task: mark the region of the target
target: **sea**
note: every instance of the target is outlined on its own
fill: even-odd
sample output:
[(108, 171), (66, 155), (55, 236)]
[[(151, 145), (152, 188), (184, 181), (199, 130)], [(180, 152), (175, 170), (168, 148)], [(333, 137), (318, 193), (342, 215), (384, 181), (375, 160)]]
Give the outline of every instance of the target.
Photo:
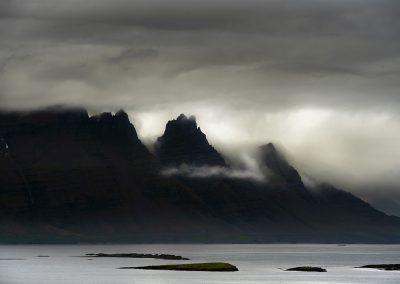
[[(184, 284), (201, 283), (245, 283), (249, 284), (268, 283), (363, 283), (385, 283), (400, 284), (400, 271), (384, 271), (372, 269), (361, 269), (356, 267), (369, 264), (400, 263), (400, 245), (310, 244), (95, 244), (76, 244), (74, 245), (0, 245), (0, 284), (71, 284), (78, 283), (91, 284), (178, 283)], [(117, 269), (123, 267), (184, 263), (195, 263), (198, 262), (228, 262), (238, 267), (239, 271), (235, 272), (204, 272), (166, 271)], [(186, 261), (172, 260), (119, 258), (101, 258), (79, 257), (89, 253), (101, 253), (160, 253), (180, 255), (191, 259)], [(327, 269), (326, 273), (310, 272), (289, 272), (284, 269), (299, 266), (318, 266)]]

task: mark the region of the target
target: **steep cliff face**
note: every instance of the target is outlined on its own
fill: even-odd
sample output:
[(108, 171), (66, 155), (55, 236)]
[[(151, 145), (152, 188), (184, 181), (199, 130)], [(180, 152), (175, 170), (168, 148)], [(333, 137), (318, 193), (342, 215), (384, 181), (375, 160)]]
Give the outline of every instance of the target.
[(202, 166), (206, 165), (211, 166), (226, 166), (224, 159), (209, 143), (205, 135), (197, 125), (194, 115), (188, 118), (182, 113), (177, 119), (169, 121), (166, 126), (164, 134), (158, 138), (155, 147), (155, 153), (156, 155), (164, 166), (178, 166), (182, 164), (186, 164), (196, 166)]
[(280, 183), (284, 183), (287, 187), (288, 184), (297, 188), (303, 188), (305, 187), (299, 174), (295, 168), (290, 165), (282, 153), (278, 151), (272, 143), (269, 143), (260, 147), (260, 159), (262, 163), (262, 166), (266, 167), (269, 172), (269, 177), (272, 182)]
[(208, 142), (193, 118), (182, 116), (168, 123), (164, 135), (157, 140), (156, 151), (159, 160), (150, 153), (139, 139), (125, 112), (105, 113), (90, 117), (84, 109), (54, 108), (35, 112), (0, 112), (0, 242), (68, 242), (75, 241), (178, 242), (182, 241), (217, 242), (400, 242), (400, 218), (390, 217), (376, 210), (355, 196), (328, 185), (320, 185), (311, 190), (305, 187), (297, 171), (271, 143), (260, 148), (260, 162), (268, 176), (268, 182), (232, 178), (226, 175), (196, 178), (184, 176), (170, 177), (160, 175), (160, 170), (167, 166), (176, 166), (184, 163), (195, 166), (210, 166), (227, 169), (224, 159)]
[[(135, 130), (125, 113), (121, 111), (114, 115), (106, 113), (93, 117), (89, 117), (86, 111), (81, 109), (65, 109), (61, 108), (25, 113), (0, 113), (0, 135), (7, 146), (7, 153), (0, 156), (0, 166), (5, 175), (1, 174), (0, 201), (2, 205), (2, 210), (12, 210), (16, 207), (23, 207), (27, 210), (32, 208), (41, 209), (62, 206), (78, 207), (93, 206), (101, 206), (118, 203), (124, 195), (128, 195), (135, 191), (139, 183), (149, 175), (154, 175), (156, 164), (152, 156), (138, 138)], [(9, 199), (12, 194), (14, 202), (2, 202)]]

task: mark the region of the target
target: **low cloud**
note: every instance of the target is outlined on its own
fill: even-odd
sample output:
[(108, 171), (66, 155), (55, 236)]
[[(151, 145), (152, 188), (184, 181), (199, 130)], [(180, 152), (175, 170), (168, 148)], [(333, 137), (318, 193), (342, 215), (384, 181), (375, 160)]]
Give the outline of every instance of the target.
[(182, 176), (192, 178), (201, 178), (220, 177), (234, 179), (245, 179), (252, 180), (258, 182), (267, 182), (267, 176), (260, 169), (258, 165), (254, 160), (247, 156), (242, 162), (242, 166), (229, 168), (230, 167), (212, 166), (194, 166), (183, 164), (177, 167), (170, 167), (165, 169), (161, 171), (161, 174), (165, 176)]
[[(27, 109), (57, 104), (64, 104), (87, 107), (91, 113), (124, 109), (129, 112), (144, 141), (149, 143), (162, 133), (166, 122), (183, 112), (196, 115), (202, 128), (218, 151), (233, 155), (271, 141), (283, 144), (299, 170), (322, 181), (333, 183), (368, 200), (400, 200), (400, 151), (400, 95), (400, 40), (400, 1), (396, 0), (270, 0), (266, 1), (210, 0), (131, 0), (0, 0), (0, 108)], [(229, 171), (219, 175), (243, 175)], [(207, 172), (225, 172), (215, 169)]]

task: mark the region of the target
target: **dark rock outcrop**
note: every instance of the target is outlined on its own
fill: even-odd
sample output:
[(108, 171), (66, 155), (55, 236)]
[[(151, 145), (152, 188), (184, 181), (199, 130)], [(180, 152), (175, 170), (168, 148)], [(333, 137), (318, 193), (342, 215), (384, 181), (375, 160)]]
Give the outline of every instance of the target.
[(194, 116), (187, 117), (182, 113), (177, 119), (169, 121), (166, 126), (164, 134), (158, 138), (155, 147), (155, 153), (156, 155), (164, 166), (178, 166), (182, 164), (186, 164), (196, 166), (202, 166), (206, 165), (211, 166), (227, 166), (223, 158), (209, 143), (205, 135), (197, 125), (196, 120)]
[(305, 187), (302, 181), (301, 177), (295, 168), (291, 166), (282, 153), (276, 149), (273, 143), (269, 143), (260, 147), (260, 158), (262, 165), (266, 168), (270, 181), (279, 184), (283, 184), (283, 186), (291, 186), (300, 189), (304, 189)]

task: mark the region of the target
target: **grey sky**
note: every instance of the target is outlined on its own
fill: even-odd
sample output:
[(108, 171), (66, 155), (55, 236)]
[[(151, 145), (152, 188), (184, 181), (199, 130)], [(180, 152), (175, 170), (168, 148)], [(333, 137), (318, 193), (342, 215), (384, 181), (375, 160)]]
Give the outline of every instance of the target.
[(399, 116), (400, 104), (400, 0), (356, 0), (196, 1), (58, 0), (0, 0), (0, 105), (4, 108), (30, 108), (61, 103), (86, 106), (93, 112), (123, 108), (129, 112), (144, 141), (151, 141), (162, 132), (166, 121), (182, 112), (196, 115), (202, 128), (220, 151), (231, 153), (233, 149), (247, 149), (270, 140), (279, 143), (302, 171), (319, 179), (327, 180), (354, 192), (369, 200), (377, 200), (392, 211), (400, 201), (400, 120)]

